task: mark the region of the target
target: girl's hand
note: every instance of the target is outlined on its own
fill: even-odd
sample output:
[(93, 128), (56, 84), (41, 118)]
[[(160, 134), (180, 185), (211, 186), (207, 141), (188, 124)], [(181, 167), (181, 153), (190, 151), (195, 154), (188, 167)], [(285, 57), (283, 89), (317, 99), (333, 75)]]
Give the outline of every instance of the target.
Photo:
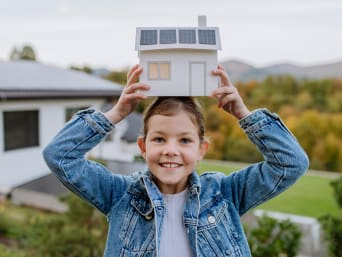
[(105, 113), (104, 114), (114, 125), (123, 119), (129, 114), (134, 111), (139, 101), (143, 100), (147, 98), (147, 96), (140, 92), (151, 88), (147, 85), (142, 83), (137, 82), (139, 77), (143, 70), (138, 64), (137, 64), (128, 71), (127, 76), (127, 86), (123, 90), (118, 101), (112, 108), (112, 109)]
[(213, 90), (211, 96), (217, 99), (219, 108), (223, 108), (226, 112), (230, 113), (240, 120), (250, 114), (250, 112), (244, 103), (236, 87), (233, 85), (224, 69), (222, 65), (218, 65), (217, 69), (212, 71), (212, 74), (216, 76), (220, 76), (221, 82), (221, 86)]

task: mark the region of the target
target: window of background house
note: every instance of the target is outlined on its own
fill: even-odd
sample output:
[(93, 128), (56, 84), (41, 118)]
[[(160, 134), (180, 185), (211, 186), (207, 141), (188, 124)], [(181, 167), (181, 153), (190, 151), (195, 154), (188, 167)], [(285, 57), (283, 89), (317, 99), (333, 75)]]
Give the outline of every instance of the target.
[(4, 150), (6, 151), (24, 148), (36, 146), (39, 146), (39, 110), (28, 110), (26, 111), (7, 111), (3, 113), (4, 135)]
[(170, 63), (162, 62), (156, 62), (154, 63), (149, 63), (148, 68), (148, 74), (149, 80), (169, 80), (170, 78)]
[(66, 108), (65, 111), (65, 120), (66, 122), (70, 120), (73, 116), (74, 115), (79, 111), (82, 110), (89, 108), (89, 106), (83, 106), (85, 107), (80, 107)]
[[(80, 107), (66, 108), (65, 111), (65, 122), (68, 122), (78, 111), (90, 108), (90, 106), (83, 106), (85, 107)], [(105, 141), (111, 141), (111, 137), (112, 137), (111, 135), (112, 133), (108, 134), (107, 135), (105, 138)]]

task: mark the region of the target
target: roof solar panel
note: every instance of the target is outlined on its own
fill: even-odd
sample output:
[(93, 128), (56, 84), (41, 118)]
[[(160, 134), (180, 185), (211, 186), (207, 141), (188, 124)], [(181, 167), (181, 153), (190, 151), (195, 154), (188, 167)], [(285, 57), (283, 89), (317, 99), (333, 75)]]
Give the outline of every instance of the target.
[(174, 29), (171, 29), (167, 30), (160, 30), (160, 44), (173, 44), (177, 43), (176, 38), (176, 30)]
[(196, 30), (192, 29), (180, 29), (179, 32), (179, 43), (186, 44), (196, 44)]
[(201, 30), (198, 30), (199, 43), (202, 44), (216, 45), (216, 41), (215, 30), (205, 30), (199, 29)]
[(152, 45), (157, 44), (157, 30), (141, 30), (140, 41), (140, 45)]

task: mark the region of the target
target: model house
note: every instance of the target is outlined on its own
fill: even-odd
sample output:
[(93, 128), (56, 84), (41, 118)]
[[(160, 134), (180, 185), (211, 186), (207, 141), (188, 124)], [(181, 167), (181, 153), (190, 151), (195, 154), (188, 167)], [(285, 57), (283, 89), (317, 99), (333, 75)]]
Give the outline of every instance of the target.
[(199, 96), (210, 95), (211, 91), (218, 86), (218, 78), (212, 75), (211, 71), (217, 67), (218, 61), (217, 51), (221, 49), (221, 45), (219, 31), (218, 27), (206, 27), (206, 16), (198, 16), (198, 27), (140, 27), (136, 29), (136, 37), (135, 48), (138, 52), (140, 63), (144, 70), (140, 77), (140, 81), (150, 85), (151, 89), (147, 94), (153, 96)]
[[(12, 62), (0, 62), (0, 185), (0, 193), (8, 193), (15, 187), (43, 177), (50, 173), (42, 157), (42, 150), (51, 139), (78, 110), (92, 107), (98, 110), (102, 110), (109, 105), (120, 95), (123, 86), (81, 72), (63, 69), (30, 61), (14, 61)], [(95, 158), (109, 158), (113, 160), (127, 157), (114, 140), (112, 136), (89, 153)], [(134, 158), (131, 154), (129, 158)]]

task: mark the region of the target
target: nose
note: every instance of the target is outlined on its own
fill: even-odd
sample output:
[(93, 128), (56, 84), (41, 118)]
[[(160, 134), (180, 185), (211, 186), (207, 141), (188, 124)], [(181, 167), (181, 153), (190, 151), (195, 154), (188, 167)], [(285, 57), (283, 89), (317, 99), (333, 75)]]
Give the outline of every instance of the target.
[(179, 155), (179, 150), (177, 145), (176, 142), (170, 141), (168, 141), (164, 146), (163, 153), (164, 155), (171, 156), (175, 156)]

